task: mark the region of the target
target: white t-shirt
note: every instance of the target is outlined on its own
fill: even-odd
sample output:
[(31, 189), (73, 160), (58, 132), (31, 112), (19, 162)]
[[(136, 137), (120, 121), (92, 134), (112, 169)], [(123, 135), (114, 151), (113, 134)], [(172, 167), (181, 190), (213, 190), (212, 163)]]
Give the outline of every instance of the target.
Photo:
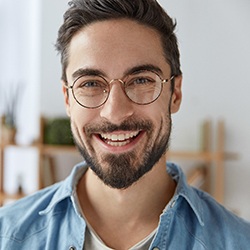
[[(107, 247), (104, 243), (96, 233), (91, 226), (87, 224), (86, 232), (85, 235), (85, 239), (84, 250), (114, 250), (114, 249)], [(148, 235), (148, 236), (138, 243), (129, 249), (127, 250), (145, 250), (149, 249), (151, 242), (152, 242), (157, 230), (156, 228), (155, 230)]]

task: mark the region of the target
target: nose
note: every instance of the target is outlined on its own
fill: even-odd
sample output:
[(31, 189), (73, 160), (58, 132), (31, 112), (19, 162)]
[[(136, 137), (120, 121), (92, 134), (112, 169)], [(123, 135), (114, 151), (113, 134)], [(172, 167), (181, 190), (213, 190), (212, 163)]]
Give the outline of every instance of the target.
[(133, 104), (126, 95), (122, 87), (122, 82), (118, 80), (114, 80), (111, 84), (109, 96), (107, 100), (101, 108), (100, 115), (102, 117), (115, 124), (119, 124), (134, 113), (133, 107), (134, 105)]

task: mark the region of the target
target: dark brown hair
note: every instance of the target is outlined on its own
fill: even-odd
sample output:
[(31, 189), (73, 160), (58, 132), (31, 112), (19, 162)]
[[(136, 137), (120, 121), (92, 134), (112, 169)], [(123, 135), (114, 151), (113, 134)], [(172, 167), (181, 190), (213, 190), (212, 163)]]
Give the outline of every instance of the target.
[(115, 19), (127, 18), (157, 30), (161, 36), (162, 43), (166, 60), (171, 68), (171, 73), (176, 76), (181, 74), (178, 44), (176, 36), (174, 32), (176, 24), (168, 15), (164, 10), (157, 2), (156, 0), (73, 0), (69, 2), (69, 8), (64, 15), (64, 21), (59, 30), (56, 45), (57, 51), (61, 54), (62, 72), (62, 79), (66, 82), (66, 70), (68, 63), (68, 50), (72, 37), (80, 30), (84, 27), (94, 22)]

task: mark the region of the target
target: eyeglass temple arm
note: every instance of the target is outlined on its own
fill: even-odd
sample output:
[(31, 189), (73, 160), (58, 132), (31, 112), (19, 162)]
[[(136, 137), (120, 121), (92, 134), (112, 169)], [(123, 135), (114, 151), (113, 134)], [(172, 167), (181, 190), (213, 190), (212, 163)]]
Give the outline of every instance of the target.
[(174, 79), (175, 77), (175, 75), (172, 75), (169, 79), (165, 79), (164, 78), (163, 83), (166, 83)]
[(67, 89), (72, 89), (73, 87), (74, 86), (69, 86), (65, 84), (62, 85)]

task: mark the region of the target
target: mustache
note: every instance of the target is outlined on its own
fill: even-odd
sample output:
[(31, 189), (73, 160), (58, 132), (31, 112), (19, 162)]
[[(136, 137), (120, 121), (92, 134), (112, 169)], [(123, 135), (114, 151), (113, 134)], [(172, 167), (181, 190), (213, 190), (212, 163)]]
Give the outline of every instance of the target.
[(86, 125), (84, 129), (85, 129), (86, 136), (87, 135), (104, 133), (111, 133), (117, 131), (128, 131), (147, 130), (151, 130), (153, 126), (152, 122), (147, 120), (140, 120), (128, 119), (119, 124), (120, 125), (113, 124), (107, 121), (94, 125)]

